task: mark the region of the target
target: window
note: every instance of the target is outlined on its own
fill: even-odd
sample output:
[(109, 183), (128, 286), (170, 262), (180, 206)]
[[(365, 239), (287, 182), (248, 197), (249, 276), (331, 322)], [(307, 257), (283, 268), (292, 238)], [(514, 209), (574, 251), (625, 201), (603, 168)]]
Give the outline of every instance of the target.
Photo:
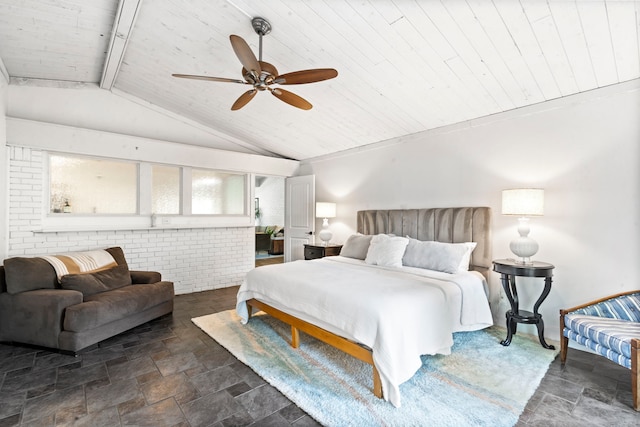
[(198, 169), (192, 169), (192, 214), (198, 214), (221, 215), (241, 215), (246, 214), (245, 203), (246, 174), (240, 174), (222, 173), (217, 171)]
[(73, 156), (55, 155), (51, 154), (49, 158), (50, 190), (50, 202), (49, 213), (101, 214), (137, 214), (138, 169), (137, 163), (86, 158)]
[(254, 223), (250, 210), (250, 199), (249, 174), (218, 171), (181, 166), (155, 164), (112, 159), (104, 159), (62, 154), (48, 153), (49, 197), (50, 201), (43, 224), (44, 231), (73, 230), (97, 230), (132, 229), (157, 227), (174, 228), (248, 226)]
[(152, 165), (152, 205), (151, 212), (155, 214), (180, 214), (181, 187), (180, 168), (170, 166)]

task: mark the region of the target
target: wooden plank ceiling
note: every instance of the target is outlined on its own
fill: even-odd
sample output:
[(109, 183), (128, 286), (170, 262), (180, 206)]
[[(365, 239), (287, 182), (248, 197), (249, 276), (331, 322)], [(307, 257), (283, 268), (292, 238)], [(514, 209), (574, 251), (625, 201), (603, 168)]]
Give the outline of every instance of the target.
[[(140, 99), (224, 133), (263, 152), (294, 159), (308, 159), (606, 86), (640, 77), (640, 0), (392, 0), (305, 0), (126, 0), (120, 10), (117, 0), (0, 0), (0, 57), (11, 79), (40, 79), (100, 83), (106, 69), (113, 81), (105, 86), (116, 94)], [(275, 65), (281, 73), (312, 68), (336, 68), (339, 77), (325, 82), (285, 87), (315, 105), (311, 111), (297, 110), (262, 91), (240, 111), (230, 112), (230, 106), (249, 86), (236, 84), (187, 80), (170, 77), (172, 73), (198, 74), (241, 79), (241, 66), (228, 41), (231, 33), (245, 38), (258, 57), (258, 38), (249, 21), (254, 15), (268, 19), (274, 30), (263, 39), (263, 59)], [(117, 47), (111, 45), (113, 27), (118, 29), (122, 61), (115, 59)]]

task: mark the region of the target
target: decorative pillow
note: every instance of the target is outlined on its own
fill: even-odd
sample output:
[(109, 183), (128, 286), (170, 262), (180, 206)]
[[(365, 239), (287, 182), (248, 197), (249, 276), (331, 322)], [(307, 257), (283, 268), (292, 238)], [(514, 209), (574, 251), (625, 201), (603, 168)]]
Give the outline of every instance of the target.
[(344, 244), (340, 252), (340, 256), (363, 260), (366, 258), (369, 247), (373, 236), (369, 235), (351, 235)]
[(60, 284), (63, 289), (76, 290), (82, 292), (84, 297), (90, 296), (99, 293), (119, 288), (132, 284), (131, 277), (127, 266), (120, 265), (115, 267), (92, 273), (67, 274), (61, 277)]
[(471, 258), (471, 255), (473, 251), (476, 247), (477, 246), (477, 242), (464, 242), (466, 243), (461, 243), (465, 245), (467, 250), (461, 261), (460, 265), (458, 267), (458, 272), (462, 272), (470, 270), (469, 269), (470, 262)]
[(403, 256), (409, 240), (403, 237), (393, 237), (383, 234), (379, 234), (372, 237), (365, 260), (366, 264), (395, 267), (401, 267)]
[(16, 294), (22, 292), (39, 289), (55, 289), (57, 285), (57, 277), (54, 269), (48, 262), (40, 258), (12, 257), (4, 260), (6, 286), (8, 294)]
[(471, 253), (477, 244), (473, 242), (465, 243), (448, 243), (433, 241), (421, 241), (414, 239), (409, 239), (406, 251), (402, 260), (403, 265), (407, 266), (427, 269), (449, 273), (456, 273), (468, 270)]

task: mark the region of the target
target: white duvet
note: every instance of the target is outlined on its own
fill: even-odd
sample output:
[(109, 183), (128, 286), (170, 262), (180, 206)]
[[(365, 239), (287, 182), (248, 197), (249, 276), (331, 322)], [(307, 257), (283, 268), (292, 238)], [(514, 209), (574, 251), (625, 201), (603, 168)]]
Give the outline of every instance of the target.
[(485, 290), (486, 286), (483, 276), (475, 272), (450, 274), (415, 268), (392, 268), (367, 265), (362, 261), (336, 256), (309, 261), (302, 261), (259, 267), (249, 272), (238, 292), (236, 309), (244, 324), (248, 321), (247, 300), (255, 298), (290, 314), (344, 337), (361, 343), (372, 349), (373, 359), (381, 377), (383, 397), (397, 407), (401, 406), (399, 386), (412, 377), (421, 365), (420, 355), (450, 354), (453, 341), (452, 332), (479, 329), (492, 325), (492, 318)]

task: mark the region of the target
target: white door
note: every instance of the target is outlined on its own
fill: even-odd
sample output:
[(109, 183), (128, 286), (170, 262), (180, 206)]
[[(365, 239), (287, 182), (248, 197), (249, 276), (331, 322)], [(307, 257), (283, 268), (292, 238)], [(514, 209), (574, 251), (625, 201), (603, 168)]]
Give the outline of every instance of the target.
[(304, 244), (308, 244), (314, 242), (315, 220), (315, 176), (312, 175), (287, 178), (285, 186), (285, 241), (284, 260), (287, 262), (304, 259)]

